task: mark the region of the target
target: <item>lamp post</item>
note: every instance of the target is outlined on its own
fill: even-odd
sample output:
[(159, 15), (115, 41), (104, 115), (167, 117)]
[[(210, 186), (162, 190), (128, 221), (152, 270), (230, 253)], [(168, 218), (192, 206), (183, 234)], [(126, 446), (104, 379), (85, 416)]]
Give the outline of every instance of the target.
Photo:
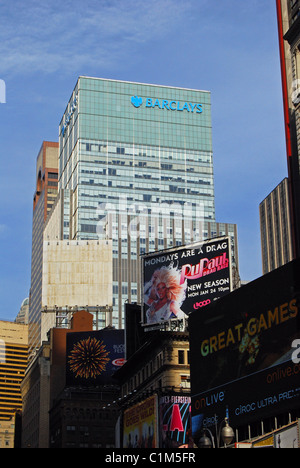
[(229, 426), (228, 418), (226, 417), (224, 421), (225, 421), (225, 427), (222, 428), (221, 435), (225, 446), (230, 444), (234, 438), (234, 433), (233, 429)]
[[(215, 448), (215, 444), (214, 437), (210, 430), (206, 428), (202, 431), (204, 432), (202, 437), (201, 438), (198, 443), (198, 447), (201, 448)], [(210, 438), (206, 436), (206, 431), (209, 433), (210, 437)]]
[[(220, 448), (220, 437), (222, 437), (222, 439), (225, 445), (226, 446), (230, 444), (234, 438), (234, 433), (233, 429), (229, 426), (228, 418), (227, 417), (222, 421), (221, 425), (224, 421), (226, 426), (222, 427), (220, 426), (219, 433), (218, 433), (217, 428), (216, 426), (217, 442), (217, 448)], [(199, 448), (216, 448), (214, 437), (210, 430), (206, 428), (205, 427), (203, 431), (203, 435), (200, 439), (198, 443)], [(208, 432), (211, 438), (207, 437), (206, 432)], [(216, 421), (216, 417), (215, 415), (215, 419)]]

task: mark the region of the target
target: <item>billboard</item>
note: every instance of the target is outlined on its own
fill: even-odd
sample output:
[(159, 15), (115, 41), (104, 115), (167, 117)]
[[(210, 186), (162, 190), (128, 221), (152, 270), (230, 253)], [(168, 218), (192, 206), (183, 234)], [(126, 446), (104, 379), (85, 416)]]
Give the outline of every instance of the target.
[(274, 431), (273, 433), (262, 437), (256, 440), (251, 444), (251, 448), (280, 448), (287, 448), (291, 449), (300, 448), (300, 434), (299, 430), (300, 426), (300, 419), (296, 422), (291, 423), (286, 426)]
[(154, 448), (158, 447), (157, 426), (157, 396), (154, 395), (124, 411), (123, 420), (123, 448)]
[(229, 237), (214, 238), (209, 241), (176, 248), (145, 255), (142, 257), (143, 287), (142, 295), (143, 299), (142, 306), (143, 323), (147, 325), (163, 322), (169, 320), (186, 318), (191, 312), (196, 310), (200, 311), (217, 299), (231, 292), (231, 246)]
[(193, 313), (189, 319), (192, 399), (193, 429), (194, 434), (202, 426), (213, 427), (228, 415), (232, 427), (244, 424), (298, 408), (300, 404), (300, 360), (298, 354), (300, 343), (299, 311), (300, 303), (300, 264), (297, 260), (250, 283), (213, 304), (200, 315)]
[(161, 448), (169, 449), (180, 448), (193, 448), (194, 446), (192, 437), (191, 414), (191, 397), (180, 395), (170, 395), (168, 396), (162, 396), (159, 401), (160, 426)]
[(125, 351), (124, 340), (124, 330), (112, 330), (104, 329), (99, 331), (81, 332), (67, 333), (66, 363), (66, 386), (94, 386), (114, 384), (113, 375), (124, 363), (124, 355)]

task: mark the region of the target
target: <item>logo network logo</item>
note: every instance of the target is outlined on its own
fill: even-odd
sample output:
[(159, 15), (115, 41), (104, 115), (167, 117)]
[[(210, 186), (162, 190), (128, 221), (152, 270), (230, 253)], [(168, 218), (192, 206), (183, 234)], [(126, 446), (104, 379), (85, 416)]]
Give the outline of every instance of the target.
[(143, 99), (137, 96), (132, 96), (131, 99), (131, 103), (135, 106), (133, 107), (139, 108), (142, 104), (143, 103)]
[(196, 311), (197, 309), (205, 306), (211, 303), (211, 300), (208, 299), (208, 300), (200, 302), (196, 302), (193, 306)]

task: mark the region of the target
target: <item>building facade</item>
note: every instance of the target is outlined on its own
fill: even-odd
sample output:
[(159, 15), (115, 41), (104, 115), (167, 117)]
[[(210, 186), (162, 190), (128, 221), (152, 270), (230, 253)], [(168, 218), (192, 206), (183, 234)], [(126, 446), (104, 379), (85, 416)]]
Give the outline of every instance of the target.
[[(95, 326), (96, 330), (112, 324), (112, 242), (108, 240), (94, 240), (89, 241), (77, 240), (48, 240), (43, 242), (43, 266), (42, 289), (41, 318), (41, 340), (47, 340), (47, 332), (54, 327), (59, 326), (68, 328), (72, 315), (75, 311), (92, 308), (95, 313)], [(100, 315), (96, 320), (97, 310)]]
[(23, 380), (21, 386), (21, 390), (23, 406), (22, 417), (21, 448), (49, 448), (49, 419), (50, 397), (50, 342), (44, 342), (34, 357), (29, 363)]
[(195, 240), (207, 239), (213, 232), (229, 230), (235, 242), (236, 229), (234, 225), (218, 226), (215, 219), (214, 183), (213, 172), (210, 92), (84, 77), (79, 77), (60, 124), (59, 135), (59, 189), (69, 192), (69, 220), (63, 235), (72, 239), (113, 239), (113, 325), (122, 328), (123, 324), (123, 305), (125, 301), (140, 302), (140, 255), (144, 253), (190, 243)]
[(107, 449), (115, 447), (115, 428), (119, 415), (118, 408), (112, 404), (114, 400), (117, 400), (119, 395), (117, 390), (82, 388), (67, 388), (57, 399), (52, 406), (49, 414), (50, 442), (49, 448), (98, 448)]
[(281, 67), (283, 96), (285, 126), (287, 157), (288, 176), (291, 208), (291, 223), (293, 240), (294, 258), (300, 256), (300, 166), (299, 162), (300, 148), (300, 0), (276, 0), (277, 8), (279, 39)]
[(262, 257), (263, 275), (287, 263), (293, 259), (293, 251), (289, 204), (289, 193), (288, 180), (286, 177), (265, 199), (260, 205), (259, 209), (260, 215), (261, 244), (262, 248)]
[(20, 386), (25, 373), (28, 361), (28, 327), (29, 326), (1, 320), (0, 325), (0, 421), (9, 421), (18, 411), (22, 409), (22, 402)]
[(28, 323), (29, 305), (29, 298), (25, 298), (22, 302), (19, 312), (16, 317), (15, 322), (27, 325)]
[(118, 447), (127, 448), (172, 448), (185, 447), (194, 448), (191, 433), (190, 404), (190, 376), (189, 353), (189, 336), (187, 332), (173, 331), (159, 331), (145, 334), (143, 345), (133, 354), (129, 358), (122, 368), (114, 375), (120, 386), (120, 397), (117, 402), (122, 416), (120, 420), (119, 435), (116, 442)]
[(36, 167), (36, 186), (33, 201), (32, 241), (31, 272), (31, 280), (29, 302), (29, 345), (32, 353), (40, 345), (40, 322), (42, 295), (42, 278), (44, 226), (48, 215), (52, 208), (57, 197), (58, 185), (58, 143), (52, 142), (43, 142), (37, 158)]
[(119, 397), (117, 385), (104, 385), (100, 386), (92, 385), (68, 385), (66, 372), (67, 362), (67, 346), (68, 336), (73, 333), (88, 333), (93, 331), (93, 315), (85, 310), (80, 310), (72, 315), (70, 328), (53, 327), (49, 332), (48, 341), (44, 341), (38, 352), (29, 364), (21, 386), (23, 403), (22, 428), (22, 448), (108, 448), (114, 446), (115, 440), (115, 425), (118, 414), (116, 407), (111, 404)]

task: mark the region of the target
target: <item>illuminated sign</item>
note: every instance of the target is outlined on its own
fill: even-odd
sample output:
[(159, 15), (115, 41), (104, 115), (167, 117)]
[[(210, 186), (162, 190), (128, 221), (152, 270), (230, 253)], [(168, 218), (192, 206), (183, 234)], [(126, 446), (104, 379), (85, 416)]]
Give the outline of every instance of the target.
[(70, 333), (67, 335), (66, 350), (66, 379), (67, 385), (74, 386), (92, 387), (100, 385), (109, 385), (113, 384), (113, 374), (125, 363), (124, 355), (125, 351), (124, 342), (124, 330), (97, 330), (99, 331), (79, 332)]
[(162, 396), (159, 401), (160, 427), (161, 447), (165, 449), (186, 448), (193, 447), (193, 443), (191, 429), (191, 398), (183, 395), (172, 395), (168, 396)]
[(201, 243), (197, 242), (188, 246), (184, 246), (144, 255), (142, 259), (143, 282), (142, 289), (143, 304), (142, 308), (144, 324), (154, 324), (173, 319), (184, 319), (194, 310), (201, 310), (217, 299), (228, 294), (232, 290), (231, 269), (231, 245), (229, 236), (210, 240)]
[(155, 394), (145, 400), (125, 410), (123, 417), (123, 448), (156, 448), (158, 444), (157, 410), (157, 398)]
[(223, 419), (227, 410), (232, 428), (299, 408), (300, 394), (299, 382), (300, 368), (300, 284), (298, 280), (300, 273), (300, 261), (296, 260), (248, 284), (206, 307), (201, 307), (200, 313), (195, 309), (189, 317), (191, 382), (192, 398), (192, 414), (196, 428), (193, 435), (203, 426), (213, 428)]
[(157, 108), (162, 110), (173, 111), (178, 111), (182, 112), (185, 111), (190, 113), (194, 113), (201, 114), (203, 111), (203, 105), (199, 103), (185, 102), (184, 103), (180, 101), (175, 100), (171, 100), (150, 98), (145, 98), (145, 102), (141, 97), (136, 96), (132, 96), (131, 101), (132, 105), (136, 108), (140, 108), (143, 104), (147, 108)]
[(300, 363), (300, 340), (294, 340), (292, 344), (292, 348), (296, 348), (296, 349), (292, 354), (292, 359), (293, 363), (298, 364)]

